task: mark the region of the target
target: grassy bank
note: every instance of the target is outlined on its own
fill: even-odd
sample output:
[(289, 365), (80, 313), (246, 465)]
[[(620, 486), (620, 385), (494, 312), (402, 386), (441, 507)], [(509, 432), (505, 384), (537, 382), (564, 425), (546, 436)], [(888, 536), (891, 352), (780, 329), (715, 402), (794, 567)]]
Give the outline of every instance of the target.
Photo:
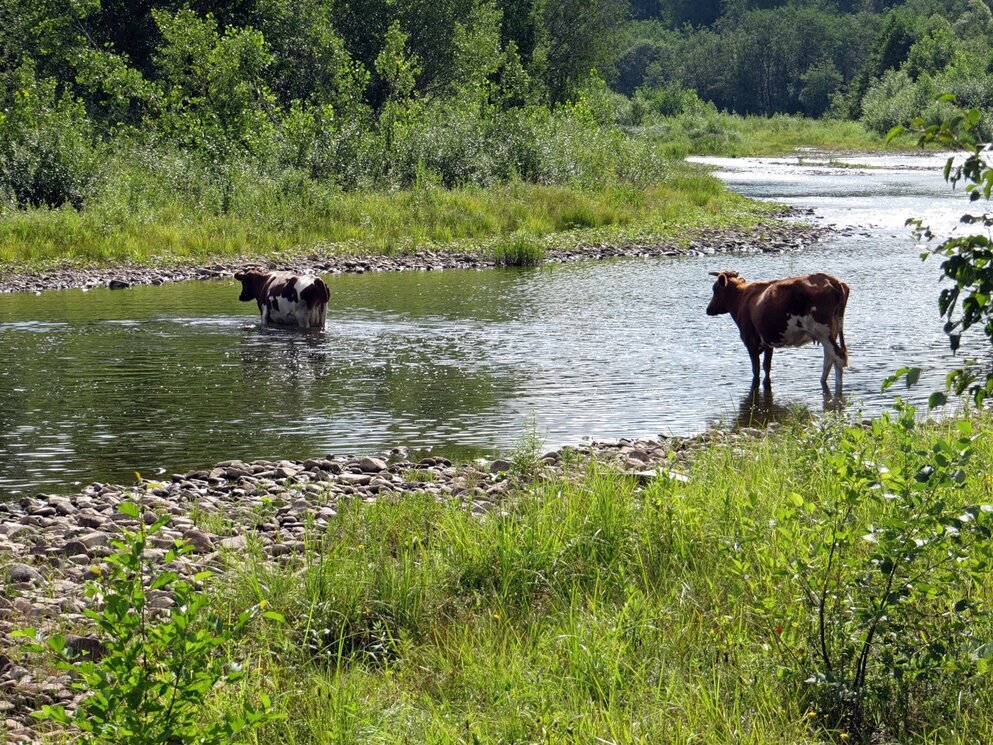
[(749, 228), (769, 218), (770, 206), (743, 199), (710, 176), (680, 161), (688, 154), (751, 155), (785, 154), (801, 147), (847, 151), (883, 150), (887, 143), (860, 123), (786, 116), (768, 118), (731, 116), (709, 110), (626, 131), (591, 127), (547, 136), (543, 183), (497, 180), (490, 184), (444, 189), (433, 171), (420, 171), (412, 186), (343, 189), (329, 179), (315, 179), (298, 170), (249, 160), (221, 168), (202, 163), (196, 154), (129, 144), (105, 153), (90, 179), (83, 207), (5, 209), (0, 220), (0, 271), (29, 271), (62, 266), (198, 264), (236, 258), (292, 257), (317, 251), (340, 256), (393, 255), (425, 249), (477, 252), (508, 242), (570, 244), (585, 242), (643, 243), (677, 240), (696, 232), (725, 227)]
[(136, 205), (132, 195), (115, 193), (84, 209), (37, 209), (9, 212), (0, 223), (0, 267), (19, 268), (74, 263), (86, 264), (202, 262), (217, 258), (295, 255), (320, 250), (339, 255), (393, 254), (435, 248), (475, 252), (508, 235), (529, 240), (624, 240), (669, 239), (709, 228), (753, 225), (768, 217), (769, 207), (751, 202), (727, 190), (714, 178), (676, 164), (660, 182), (644, 187), (615, 183), (587, 187), (547, 186), (519, 183), (491, 188), (446, 189), (430, 185), (401, 191), (284, 193), (266, 184), (242, 184), (229, 212), (204, 209), (194, 201), (160, 195)]
[(345, 505), (326, 535), (314, 535), (305, 561), (276, 568), (249, 545), (212, 601), (235, 612), (263, 601), (287, 622), (259, 624), (239, 645), (251, 668), (248, 685), (216, 694), (214, 713), (264, 691), (287, 718), (263, 728), (256, 742), (782, 742), (978, 742), (992, 730), (993, 690), (988, 677), (990, 519), (982, 505), (991, 502), (989, 419), (915, 429), (910, 418), (877, 422), (872, 429), (800, 425), (745, 444), (714, 445), (693, 457), (686, 480), (660, 477), (647, 486), (595, 464), (575, 468), (576, 477), (524, 486), (506, 513), (479, 521), (460, 507), (427, 498)]
[(800, 148), (845, 152), (907, 151), (916, 148), (916, 137), (906, 134), (889, 143), (885, 138), (858, 121), (831, 119), (813, 119), (801, 116), (779, 115), (770, 117), (742, 116), (707, 111), (668, 118), (654, 125), (631, 129), (632, 133), (656, 143), (661, 150), (672, 157), (685, 157), (691, 154), (735, 157), (787, 155)]

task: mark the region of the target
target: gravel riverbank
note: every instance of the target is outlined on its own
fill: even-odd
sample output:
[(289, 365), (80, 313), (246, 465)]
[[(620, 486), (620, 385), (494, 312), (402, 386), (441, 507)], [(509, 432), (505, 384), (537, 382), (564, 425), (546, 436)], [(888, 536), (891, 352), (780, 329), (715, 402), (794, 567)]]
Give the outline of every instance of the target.
[[(48, 703), (74, 707), (79, 695), (70, 690), (66, 674), (25, 667), (12, 632), (22, 628), (59, 629), (72, 649), (99, 651), (100, 645), (83, 614), (88, 601), (83, 592), (86, 580), (101, 575), (113, 550), (109, 543), (123, 529), (134, 529), (138, 523), (118, 509), (123, 501), (139, 501), (146, 524), (168, 514), (169, 524), (151, 538), (150, 558), (159, 562), (176, 539), (190, 541), (194, 551), (174, 561), (174, 568), (187, 578), (205, 569), (221, 571), (252, 544), (268, 562), (300, 563), (306, 540), (319, 536), (347, 500), (370, 502), (426, 492), (441, 500), (454, 501), (481, 519), (506, 509), (513, 498), (518, 469), (508, 460), (456, 465), (442, 457), (429, 457), (416, 462), (406, 461), (404, 451), (396, 450), (378, 456), (317, 458), (303, 461), (224, 461), (210, 469), (172, 475), (169, 479), (130, 487), (93, 483), (73, 496), (40, 495), (0, 505), (0, 713), (0, 734), (6, 729), (8, 742), (34, 742), (36, 730), (30, 712)], [(706, 445), (755, 435), (749, 430), (735, 433), (713, 431), (692, 437), (596, 443), (549, 452), (532, 464), (537, 478), (554, 478), (582, 472), (591, 459), (646, 483), (655, 478), (687, 479), (682, 471), (693, 452)], [(151, 607), (167, 610), (174, 604), (167, 591), (152, 591)]]
[[(320, 274), (359, 273), (379, 271), (426, 270), (485, 268), (494, 266), (493, 259), (485, 254), (454, 251), (422, 251), (406, 255), (357, 257), (326, 254), (318, 250), (308, 255), (276, 260), (272, 258), (253, 261), (249, 259), (229, 260), (198, 265), (193, 263), (156, 266), (139, 266), (120, 264), (110, 267), (65, 267), (56, 269), (22, 272), (0, 269), (0, 293), (41, 291), (60, 289), (108, 287), (121, 290), (134, 285), (158, 285), (167, 282), (227, 278), (246, 265), (264, 265), (268, 268)], [(621, 244), (595, 243), (564, 248), (546, 248), (546, 263), (630, 257), (651, 257), (781, 252), (798, 249), (820, 240), (829, 229), (800, 224), (772, 223), (752, 230), (729, 229), (698, 235), (683, 243), (640, 244), (636, 242)]]

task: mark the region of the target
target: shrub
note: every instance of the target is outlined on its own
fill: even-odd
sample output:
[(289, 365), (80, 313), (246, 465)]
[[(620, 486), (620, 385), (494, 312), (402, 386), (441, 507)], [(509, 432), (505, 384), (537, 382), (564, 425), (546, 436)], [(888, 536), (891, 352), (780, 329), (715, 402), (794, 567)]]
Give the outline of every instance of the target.
[(51, 79), (38, 80), (29, 72), (22, 70), (17, 77), (15, 90), (5, 113), (0, 113), (0, 190), (5, 191), (18, 206), (81, 207), (88, 195), (90, 185), (96, 174), (97, 153), (94, 131), (81, 103), (65, 93), (58, 93), (56, 81)]
[[(58, 667), (79, 677), (72, 686), (86, 694), (72, 716), (62, 707), (46, 705), (35, 716), (78, 729), (77, 743), (117, 743), (137, 745), (156, 743), (226, 743), (274, 719), (269, 699), (262, 694), (257, 708), (246, 702), (240, 711), (225, 711), (220, 721), (205, 723), (201, 707), (217, 686), (227, 686), (243, 677), (241, 666), (225, 659), (225, 653), (235, 636), (254, 618), (255, 611), (245, 611), (233, 622), (206, 613), (207, 596), (195, 590), (193, 583), (205, 580), (209, 572), (198, 574), (189, 582), (172, 569), (154, 566), (145, 551), (149, 538), (169, 521), (165, 517), (146, 528), (137, 502), (124, 502), (118, 509), (140, 523), (137, 532), (125, 531), (112, 544), (117, 552), (107, 558), (111, 568), (105, 578), (87, 583), (86, 594), (100, 603), (100, 610), (88, 609), (84, 613), (100, 629), (100, 655), (75, 656), (63, 635), (44, 637), (30, 628), (17, 634), (37, 641), (27, 646), (30, 651), (54, 653)], [(175, 603), (168, 613), (158, 613), (149, 606), (150, 593), (167, 590)], [(190, 545), (179, 540), (163, 559), (168, 564), (192, 550)]]
[(914, 85), (907, 73), (903, 71), (889, 70), (866, 93), (862, 103), (862, 120), (868, 127), (881, 134), (886, 133), (894, 127), (905, 123), (922, 112), (915, 105), (916, 101)]
[[(972, 422), (961, 419), (953, 436), (935, 439), (930, 449), (921, 449), (914, 409), (900, 404), (894, 416), (884, 415), (868, 429), (853, 427), (827, 429), (821, 446), (835, 474), (837, 487), (827, 499), (811, 502), (800, 492), (791, 493), (776, 517), (776, 530), (787, 549), (783, 576), (794, 577), (798, 600), (807, 609), (806, 622), (797, 628), (778, 630), (785, 665), (809, 686), (810, 702), (830, 727), (839, 727), (867, 741), (878, 730), (896, 733), (902, 741), (912, 733), (918, 718), (927, 721), (929, 709), (956, 705), (942, 698), (941, 690), (961, 691), (983, 676), (990, 655), (988, 642), (977, 632), (981, 621), (990, 620), (974, 586), (993, 556), (991, 507), (963, 502), (961, 495), (974, 450)], [(759, 611), (772, 617), (779, 611), (767, 606)]]

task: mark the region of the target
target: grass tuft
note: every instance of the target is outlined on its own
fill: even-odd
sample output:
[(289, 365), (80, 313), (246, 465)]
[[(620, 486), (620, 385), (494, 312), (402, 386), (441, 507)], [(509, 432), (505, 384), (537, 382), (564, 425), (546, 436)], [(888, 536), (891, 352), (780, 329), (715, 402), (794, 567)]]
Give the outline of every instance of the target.
[(545, 258), (545, 250), (543, 246), (533, 240), (521, 235), (518, 235), (499, 240), (492, 245), (491, 254), (494, 261), (498, 266), (517, 267), (532, 267), (539, 266)]

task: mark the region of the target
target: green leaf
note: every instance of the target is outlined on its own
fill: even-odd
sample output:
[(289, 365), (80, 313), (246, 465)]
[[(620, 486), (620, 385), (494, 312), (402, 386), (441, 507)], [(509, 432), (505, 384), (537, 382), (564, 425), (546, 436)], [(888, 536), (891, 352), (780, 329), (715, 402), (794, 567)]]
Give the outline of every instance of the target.
[[(273, 611), (267, 611), (262, 614), (263, 618), (282, 624), (286, 623), (285, 617), (281, 614), (277, 612)], [(802, 498), (801, 503), (802, 505)]]
[(898, 380), (909, 372), (910, 368), (908, 367), (901, 367), (883, 380), (881, 387), (881, 391), (884, 392), (894, 385)]
[(170, 584), (179, 578), (179, 573), (172, 571), (164, 571), (158, 575), (150, 585), (149, 590), (157, 590)]
[(942, 392), (936, 391), (929, 396), (928, 403), (928, 408), (933, 409), (945, 405), (947, 402), (947, 395)]
[(64, 652), (66, 644), (66, 638), (62, 635), (56, 634), (49, 637), (46, 641), (48, 647), (60, 655)]
[(118, 507), (119, 512), (134, 519), (138, 519), (140, 516), (140, 509), (137, 503), (130, 501), (126, 501), (119, 504)]
[(902, 378), (906, 378), (906, 383), (908, 389), (919, 380), (921, 373), (921, 368), (917, 367), (901, 367), (884, 380), (881, 387), (881, 391), (884, 392)]

